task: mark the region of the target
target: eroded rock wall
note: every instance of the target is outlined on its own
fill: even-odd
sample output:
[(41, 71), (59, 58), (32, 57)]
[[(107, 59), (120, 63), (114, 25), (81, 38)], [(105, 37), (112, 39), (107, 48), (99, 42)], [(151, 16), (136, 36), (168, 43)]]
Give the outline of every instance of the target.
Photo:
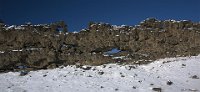
[[(81, 65), (81, 64), (98, 65), (108, 63), (119, 62), (133, 64), (141, 64), (148, 63), (156, 59), (168, 57), (184, 56), (197, 55), (200, 53), (200, 24), (189, 21), (179, 21), (171, 20), (161, 21), (151, 18), (141, 22), (139, 25), (133, 26), (117, 26), (104, 23), (91, 23), (88, 28), (76, 33), (71, 32), (67, 32), (67, 26), (62, 22), (57, 23), (49, 25), (40, 25), (36, 26), (32, 25), (26, 25), (18, 27), (14, 27), (10, 28), (2, 26), (0, 30), (0, 69), (1, 71), (18, 69), (17, 66), (24, 65), (32, 69), (38, 69), (53, 68), (62, 65), (76, 64)], [(105, 55), (105, 51), (106, 52), (115, 48), (120, 49), (120, 52), (109, 55)]]

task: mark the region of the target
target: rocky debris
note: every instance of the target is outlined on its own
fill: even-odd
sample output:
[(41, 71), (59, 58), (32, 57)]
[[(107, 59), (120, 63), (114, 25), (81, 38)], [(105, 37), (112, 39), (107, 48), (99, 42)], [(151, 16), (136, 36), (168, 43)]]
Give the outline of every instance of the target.
[(149, 85), (153, 86), (155, 84), (152, 83)]
[(118, 91), (120, 89), (116, 88), (115, 91)]
[(182, 66), (186, 66), (186, 64), (182, 64)]
[(128, 71), (129, 70), (136, 69), (136, 66), (130, 65), (125, 67)]
[(46, 74), (42, 76), (44, 77), (48, 76), (46, 75)]
[(86, 76), (89, 77), (93, 77), (90, 75)]
[(136, 89), (136, 87), (134, 86), (131, 88)]
[(83, 66), (79, 68), (81, 68), (81, 69), (85, 70), (89, 70), (93, 67), (89, 66)]
[(140, 80), (137, 82), (141, 83), (143, 81)]
[(191, 76), (192, 79), (198, 79), (200, 78), (196, 75)]
[(103, 71), (99, 71), (98, 73), (99, 75), (103, 75), (105, 73)]
[(172, 85), (174, 83), (172, 81), (168, 80), (166, 84), (168, 85)]
[(120, 72), (120, 76), (123, 77), (125, 77), (125, 74), (124, 76), (122, 72)]
[(160, 88), (152, 88), (153, 91), (162, 92), (162, 89)]
[(21, 70), (20, 72), (20, 76), (24, 76), (28, 74), (29, 72), (26, 70)]
[(102, 85), (100, 88), (104, 88)]
[[(77, 33), (68, 32), (67, 27), (63, 21), (58, 22), (50, 24), (43, 24), (37, 25), (27, 24), (19, 26), (2, 26), (0, 29), (0, 71), (11, 71), (15, 69), (17, 64), (21, 63), (33, 69), (40, 69), (53, 68), (57, 67), (61, 65), (74, 65), (78, 63), (81, 65), (100, 65), (109, 63), (132, 64), (147, 64), (157, 59), (169, 57), (198, 55), (200, 52), (200, 24), (187, 20), (178, 21), (172, 20), (168, 20), (162, 21), (152, 18), (148, 18), (136, 26), (129, 26), (123, 25), (121, 26), (111, 25), (107, 23), (97, 23), (93, 22), (89, 23), (89, 27)], [(114, 49), (119, 50), (112, 54), (104, 54)]]

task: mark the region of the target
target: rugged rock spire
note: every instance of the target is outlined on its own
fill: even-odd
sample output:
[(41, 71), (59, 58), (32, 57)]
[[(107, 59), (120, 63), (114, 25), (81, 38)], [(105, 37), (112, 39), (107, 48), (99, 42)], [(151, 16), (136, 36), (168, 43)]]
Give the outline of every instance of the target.
[(4, 23), (2, 19), (0, 19), (0, 23)]
[(4, 27), (4, 23), (2, 19), (0, 19), (0, 30), (1, 32), (3, 25)]

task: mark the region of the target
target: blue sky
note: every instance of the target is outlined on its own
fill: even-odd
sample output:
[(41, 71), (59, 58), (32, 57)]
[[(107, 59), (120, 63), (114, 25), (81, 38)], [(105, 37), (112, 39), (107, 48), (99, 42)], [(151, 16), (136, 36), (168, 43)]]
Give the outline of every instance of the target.
[(49, 23), (60, 20), (64, 20), (68, 26), (70, 31), (79, 31), (79, 30), (87, 27), (89, 21), (102, 22), (118, 25), (126, 24), (129, 25), (133, 25), (137, 24), (141, 21), (149, 17), (154, 17), (161, 20), (170, 19), (174, 19), (178, 20), (185, 19), (195, 21), (197, 22), (200, 21), (200, 0), (0, 0), (0, 18), (4, 20), (8, 24), (23, 24), (30, 21), (34, 24), (45, 23)]

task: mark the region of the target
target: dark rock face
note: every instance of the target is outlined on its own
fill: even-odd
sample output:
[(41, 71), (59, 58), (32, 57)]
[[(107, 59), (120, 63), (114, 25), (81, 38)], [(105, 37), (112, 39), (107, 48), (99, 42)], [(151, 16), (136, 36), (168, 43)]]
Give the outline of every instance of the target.
[[(12, 70), (16, 69), (16, 65), (19, 63), (25, 65), (29, 68), (38, 69), (53, 68), (61, 65), (78, 64), (97, 65), (116, 62), (134, 64), (142, 64), (149, 63), (156, 59), (170, 57), (196, 55), (200, 54), (200, 24), (189, 21), (175, 21), (173, 20), (161, 21), (151, 18), (150, 18), (135, 26), (118, 26), (102, 23), (90, 23), (88, 29), (82, 30), (78, 33), (73, 33), (67, 32), (67, 27), (64, 22), (60, 22), (54, 23), (50, 25), (26, 25), (14, 27), (1, 27), (0, 32), (0, 70), (3, 71)], [(114, 48), (120, 49), (120, 52), (110, 55), (103, 54), (108, 51)]]

